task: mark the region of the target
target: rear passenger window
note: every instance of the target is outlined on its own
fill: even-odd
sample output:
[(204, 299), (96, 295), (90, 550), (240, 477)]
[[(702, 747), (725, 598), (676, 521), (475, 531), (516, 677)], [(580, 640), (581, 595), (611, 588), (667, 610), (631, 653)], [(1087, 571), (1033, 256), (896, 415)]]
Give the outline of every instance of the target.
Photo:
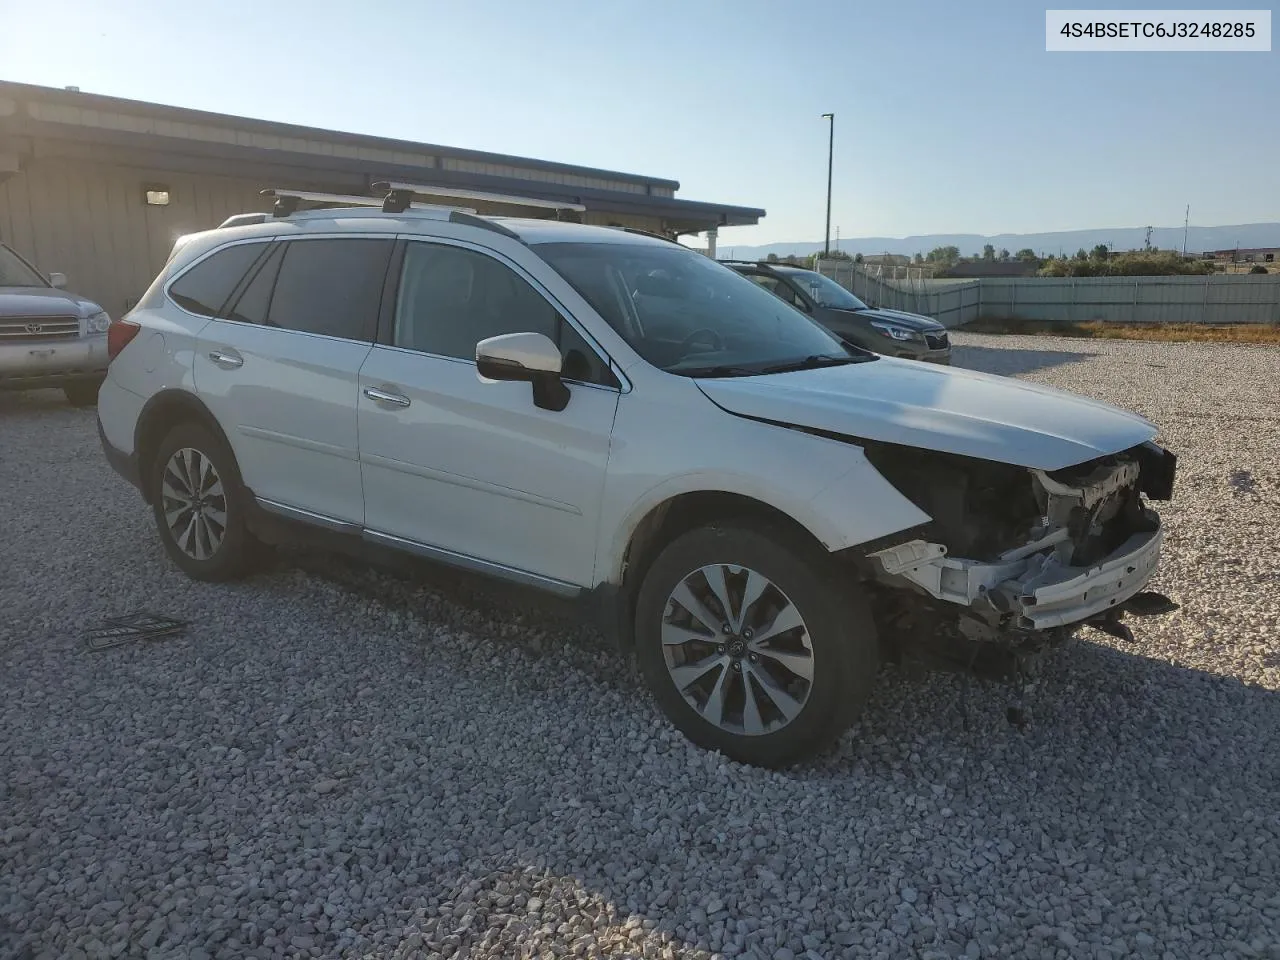
[[(282, 245), (284, 249), (267, 310), (267, 325), (328, 336), (373, 342), (393, 239), (340, 239), (291, 240)], [(260, 277), (246, 291), (246, 298), (263, 294), (253, 289)]]
[(239, 282), (268, 246), (266, 242), (238, 244), (219, 250), (186, 272), (169, 287), (169, 297), (182, 308), (196, 314), (210, 317), (218, 314)]

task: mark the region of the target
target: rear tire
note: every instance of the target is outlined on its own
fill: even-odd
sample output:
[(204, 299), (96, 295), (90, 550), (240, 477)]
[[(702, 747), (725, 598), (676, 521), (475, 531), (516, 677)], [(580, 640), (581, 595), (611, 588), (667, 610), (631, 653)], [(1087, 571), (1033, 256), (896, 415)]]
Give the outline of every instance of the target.
[(152, 491), (153, 510), (162, 543), (170, 557), (190, 578), (219, 583), (241, 577), (249, 572), (256, 545), (245, 524), (247, 499), (233, 454), (211, 430), (192, 421), (175, 426), (161, 442), (151, 466), (148, 489)]
[(97, 405), (99, 391), (103, 382), (102, 378), (97, 380), (81, 381), (66, 384), (63, 388), (64, 395), (71, 406), (78, 408), (93, 407)]
[(677, 538), (660, 553), (645, 575), (636, 603), (636, 656), (643, 675), (664, 714), (695, 744), (718, 751), (739, 762), (768, 767), (787, 766), (819, 753), (849, 727), (870, 696), (879, 666), (877, 634), (860, 586), (851, 577), (839, 576), (826, 552), (782, 527), (741, 522), (698, 528)]

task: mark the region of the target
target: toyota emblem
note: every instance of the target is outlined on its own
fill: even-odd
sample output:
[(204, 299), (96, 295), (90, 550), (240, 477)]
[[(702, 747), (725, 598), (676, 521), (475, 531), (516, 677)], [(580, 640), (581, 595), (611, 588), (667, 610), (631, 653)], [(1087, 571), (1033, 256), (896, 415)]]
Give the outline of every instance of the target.
[(43, 330), (43, 325), (37, 322), (30, 322), (25, 325), (26, 332), (30, 334), (40, 334)]

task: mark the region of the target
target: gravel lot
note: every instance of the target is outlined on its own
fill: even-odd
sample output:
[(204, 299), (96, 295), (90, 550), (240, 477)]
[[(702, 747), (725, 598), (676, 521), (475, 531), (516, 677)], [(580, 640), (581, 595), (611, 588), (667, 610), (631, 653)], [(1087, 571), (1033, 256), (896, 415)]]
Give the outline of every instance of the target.
[[(517, 614), (518, 601), (455, 581), (407, 582), (321, 558), (287, 555), (270, 571), (234, 587), (190, 583), (165, 560), (144, 504), (100, 457), (92, 412), (70, 410), (52, 391), (0, 398), (0, 957), (692, 957), (1280, 957), (1280, 350), (1251, 347), (958, 336), (957, 363), (1065, 387), (1134, 408), (1156, 420), (1181, 459), (1176, 502), (1162, 507), (1170, 535), (1156, 586), (1184, 604), (1178, 613), (1142, 623), (1131, 647), (1089, 630), (1056, 657), (1027, 701), (1033, 723), (1021, 733), (1007, 724), (1008, 689), (950, 676), (884, 673), (869, 711), (831, 756), (788, 774), (744, 768), (687, 745), (659, 716), (628, 665), (549, 613)], [(94, 620), (140, 607), (192, 619), (187, 635), (89, 654), (77, 634)]]

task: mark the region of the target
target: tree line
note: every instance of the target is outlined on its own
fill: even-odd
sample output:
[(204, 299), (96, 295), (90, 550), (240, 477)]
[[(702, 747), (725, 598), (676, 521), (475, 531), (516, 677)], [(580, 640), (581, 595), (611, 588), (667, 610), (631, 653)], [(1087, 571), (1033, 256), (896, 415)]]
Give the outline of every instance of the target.
[[(980, 256), (963, 257), (958, 247), (950, 245), (936, 247), (927, 253), (917, 252), (912, 259), (913, 265), (930, 268), (933, 273), (941, 273), (965, 263), (980, 262), (1021, 262), (1035, 265), (1037, 275), (1049, 277), (1205, 275), (1221, 271), (1222, 267), (1214, 263), (1185, 257), (1176, 250), (1150, 249), (1114, 252), (1106, 244), (1098, 244), (1091, 251), (1081, 247), (1074, 255), (1049, 255), (1042, 257), (1029, 247), (1012, 253), (1006, 248), (997, 249), (991, 244), (985, 244)], [(863, 254), (850, 255), (843, 251), (835, 250), (827, 254), (779, 257), (775, 253), (768, 256), (768, 262), (786, 263), (813, 269), (818, 259), (850, 260), (857, 263), (864, 262)], [(1263, 274), (1265, 267), (1255, 271)]]

